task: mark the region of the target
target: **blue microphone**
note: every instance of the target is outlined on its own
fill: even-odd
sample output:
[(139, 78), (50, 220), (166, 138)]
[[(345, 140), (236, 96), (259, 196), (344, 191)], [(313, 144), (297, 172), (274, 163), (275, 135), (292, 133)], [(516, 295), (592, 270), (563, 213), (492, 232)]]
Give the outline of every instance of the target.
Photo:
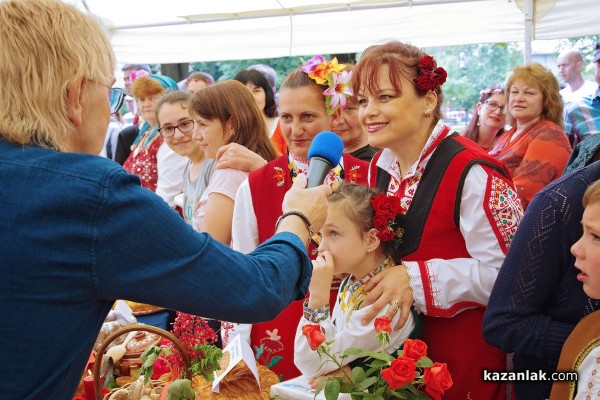
[(309, 164), (307, 175), (307, 188), (315, 187), (323, 184), (325, 178), (332, 168), (338, 164), (342, 155), (344, 147), (342, 139), (337, 135), (327, 130), (316, 135), (312, 142), (308, 152)]

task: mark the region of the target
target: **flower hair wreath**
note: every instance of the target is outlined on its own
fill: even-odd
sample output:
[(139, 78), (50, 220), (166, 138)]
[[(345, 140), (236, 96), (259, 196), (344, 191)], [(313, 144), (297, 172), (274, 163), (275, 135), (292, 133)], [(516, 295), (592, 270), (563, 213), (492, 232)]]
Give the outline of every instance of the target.
[(435, 90), (446, 82), (447, 77), (447, 73), (445, 69), (441, 67), (437, 67), (436, 61), (433, 57), (426, 55), (420, 59), (417, 66), (418, 72), (418, 77), (413, 80), (418, 88), (418, 89), (422, 91)]
[(334, 114), (339, 108), (344, 109), (346, 106), (348, 97), (354, 95), (350, 86), (350, 80), (352, 76), (352, 71), (344, 71), (346, 64), (338, 64), (338, 60), (334, 57), (331, 61), (327, 61), (320, 55), (316, 55), (309, 60), (302, 66), (301, 70), (305, 73), (319, 85), (328, 87), (322, 93), (326, 98), (326, 106), (328, 115)]
[(504, 93), (504, 89), (502, 88), (487, 88), (480, 91), (480, 95), (482, 96), (485, 94), (502, 94)]
[(400, 199), (393, 196), (388, 196), (382, 193), (372, 196), (370, 203), (374, 211), (373, 222), (374, 227), (377, 231), (377, 237), (383, 242), (394, 241), (395, 246), (399, 246), (402, 242), (404, 230), (400, 227), (396, 221), (396, 215), (401, 212)]
[(137, 78), (146, 77), (150, 76), (150, 73), (148, 71), (141, 69), (140, 70), (134, 71), (131, 72), (130, 77), (131, 82), (134, 82)]

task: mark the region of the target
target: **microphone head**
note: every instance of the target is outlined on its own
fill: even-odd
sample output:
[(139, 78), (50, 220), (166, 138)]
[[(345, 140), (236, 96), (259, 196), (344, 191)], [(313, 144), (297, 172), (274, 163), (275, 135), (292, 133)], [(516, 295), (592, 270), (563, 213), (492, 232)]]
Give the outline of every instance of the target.
[(325, 131), (316, 135), (313, 140), (308, 151), (308, 158), (319, 157), (328, 161), (332, 166), (336, 166), (338, 164), (343, 152), (344, 147), (342, 139), (335, 133), (329, 131)]

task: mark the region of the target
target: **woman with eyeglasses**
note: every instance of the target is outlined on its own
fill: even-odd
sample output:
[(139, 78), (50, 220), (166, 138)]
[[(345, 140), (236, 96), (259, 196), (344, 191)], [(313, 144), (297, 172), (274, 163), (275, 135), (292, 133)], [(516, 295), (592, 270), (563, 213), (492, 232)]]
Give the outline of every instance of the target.
[(555, 76), (540, 64), (532, 63), (525, 66), (516, 66), (507, 83), (507, 111), (508, 123), (513, 127), (500, 136), (489, 154), (504, 163), (510, 171), (524, 210), (528, 206), (534, 195), (549, 183), (558, 178), (564, 170), (571, 153), (571, 148), (564, 130), (563, 104), (559, 91), (559, 85)]
[(494, 84), (481, 91), (479, 101), (475, 107), (474, 115), (470, 122), (461, 135), (473, 140), (485, 150), (487, 151), (491, 150), (497, 139), (504, 131), (506, 121), (505, 108), (505, 89), (503, 85), (499, 84)]

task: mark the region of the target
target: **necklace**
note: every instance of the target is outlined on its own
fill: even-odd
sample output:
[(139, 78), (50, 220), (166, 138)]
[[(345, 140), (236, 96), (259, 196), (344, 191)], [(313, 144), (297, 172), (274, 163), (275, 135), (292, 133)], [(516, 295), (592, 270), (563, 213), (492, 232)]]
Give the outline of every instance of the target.
[[(307, 174), (308, 170), (309, 160), (301, 158), (291, 153), (291, 160), (288, 165), (291, 181), (294, 182), (299, 172)], [(329, 175), (333, 175), (333, 182), (330, 186), (334, 185), (333, 190), (340, 184), (339, 182), (344, 182), (344, 169), (339, 165), (332, 169), (325, 181), (326, 184), (328, 181)], [(297, 163), (302, 167), (298, 169)]]
[(389, 257), (383, 261), (367, 275), (361, 279), (351, 283), (350, 280), (354, 277), (350, 277), (340, 294), (340, 308), (344, 313), (349, 312), (345, 319), (348, 321), (353, 312), (358, 309), (364, 300), (368, 293), (365, 290), (365, 286), (369, 279), (386, 269), (395, 265), (395, 262)]
[(357, 149), (354, 149), (359, 145), (366, 139), (368, 133), (364, 132), (361, 137), (360, 137), (355, 141), (349, 145), (345, 147), (346, 152), (350, 153), (351, 152)]

